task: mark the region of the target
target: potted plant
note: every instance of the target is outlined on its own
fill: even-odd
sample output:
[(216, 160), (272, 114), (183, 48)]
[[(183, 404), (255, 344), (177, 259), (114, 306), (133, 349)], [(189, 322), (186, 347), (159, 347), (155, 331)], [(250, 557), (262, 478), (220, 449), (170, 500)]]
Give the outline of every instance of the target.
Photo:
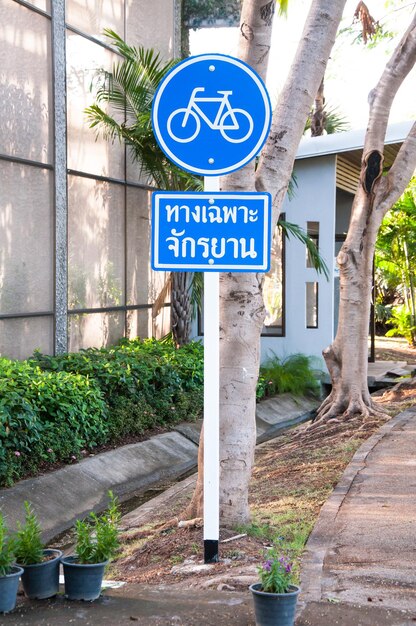
[(61, 550), (45, 548), (41, 538), (41, 527), (30, 503), (25, 500), (25, 520), (23, 525), (18, 521), (15, 543), (15, 556), (17, 565), (23, 568), (22, 583), (25, 595), (32, 599), (44, 599), (49, 598), (57, 594), (59, 590), (59, 567), (62, 554)]
[(0, 613), (6, 613), (15, 609), (19, 578), (23, 572), (23, 569), (15, 565), (14, 546), (14, 539), (8, 534), (2, 514), (0, 512)]
[(97, 599), (100, 594), (105, 569), (109, 562), (114, 556), (119, 546), (119, 530), (118, 526), (120, 518), (116, 497), (109, 491), (110, 505), (107, 511), (100, 515), (91, 513), (86, 520), (77, 520), (75, 524), (75, 555), (66, 556), (61, 558), (64, 570), (65, 593), (69, 599), (91, 601)]
[(250, 586), (253, 597), (255, 612), (257, 626), (293, 626), (295, 617), (296, 603), (300, 588), (294, 584), (294, 579), (292, 569), (292, 565), (285, 556), (280, 556), (275, 547), (268, 552), (266, 561), (258, 568), (260, 582)]

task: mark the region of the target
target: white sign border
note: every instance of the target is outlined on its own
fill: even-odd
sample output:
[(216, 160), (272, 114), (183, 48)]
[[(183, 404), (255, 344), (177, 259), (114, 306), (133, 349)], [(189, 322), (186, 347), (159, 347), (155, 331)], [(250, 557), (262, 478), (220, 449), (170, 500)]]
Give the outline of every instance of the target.
[[(243, 193), (223, 192), (186, 192), (182, 193), (178, 192), (155, 191), (152, 195), (152, 269), (156, 270), (175, 271), (202, 271), (219, 272), (223, 271), (242, 272), (248, 273), (253, 272), (268, 272), (270, 269), (270, 256), (269, 252), (271, 243), (271, 213), (268, 209), (271, 205), (271, 195), (267, 192), (247, 192)], [(263, 256), (264, 262), (261, 264), (248, 264), (244, 265), (220, 264), (211, 265), (205, 264), (191, 264), (187, 263), (169, 264), (159, 262), (159, 218), (160, 200), (164, 197), (173, 197), (179, 200), (185, 200), (189, 199), (199, 200), (203, 197), (221, 200), (247, 200), (250, 196), (257, 200), (262, 199), (264, 210), (263, 237)]]
[[(247, 64), (236, 58), (227, 55), (219, 54), (205, 54), (193, 56), (186, 60), (181, 62), (170, 71), (162, 81), (156, 92), (152, 109), (152, 117), (153, 131), (160, 146), (168, 157), (177, 165), (183, 169), (190, 172), (205, 176), (219, 176), (227, 174), (237, 170), (241, 168), (253, 159), (259, 152), (267, 138), (270, 129), (271, 121), (271, 105), (269, 96), (263, 82), (259, 77)], [(237, 163), (221, 169), (213, 170), (207, 170), (192, 166), (184, 162), (175, 155), (167, 146), (160, 132), (159, 121), (157, 115), (160, 100), (166, 87), (175, 76), (186, 67), (195, 63), (203, 61), (216, 61), (214, 60), (225, 61), (237, 66), (248, 74), (257, 85), (262, 96), (265, 107), (265, 117), (263, 130), (259, 139), (255, 146), (248, 155)]]

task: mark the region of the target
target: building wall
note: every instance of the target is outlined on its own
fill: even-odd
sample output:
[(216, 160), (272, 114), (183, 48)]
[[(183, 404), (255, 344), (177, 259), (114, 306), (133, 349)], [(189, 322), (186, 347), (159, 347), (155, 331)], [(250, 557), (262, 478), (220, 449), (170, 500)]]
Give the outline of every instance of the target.
[(179, 3), (174, 0), (56, 0), (36, 0), (22, 3), (17, 0), (0, 0), (0, 257), (0, 355), (18, 358), (29, 356), (35, 348), (50, 353), (111, 344), (122, 336), (149, 336), (169, 330), (169, 308), (165, 308), (155, 321), (150, 308), (164, 281), (164, 274), (152, 272), (149, 267), (149, 211), (150, 189), (140, 177), (137, 164), (133, 164), (123, 145), (98, 139), (89, 127), (83, 110), (94, 101), (92, 91), (99, 67), (109, 70), (119, 57), (109, 46), (102, 29), (111, 28), (133, 45), (142, 45), (159, 50), (164, 58), (172, 58), (179, 50), (177, 32)]
[[(322, 350), (330, 344), (333, 338), (334, 319), (333, 290), (334, 244), (335, 224), (335, 178), (336, 174), (335, 157), (330, 156), (297, 161), (295, 165), (297, 184), (295, 191), (295, 197), (291, 200), (286, 199), (283, 207), (287, 221), (298, 224), (306, 231), (310, 227), (315, 228), (315, 223), (319, 223), (319, 249), (329, 268), (329, 280), (308, 265), (305, 246), (299, 241), (292, 238), (286, 242), (285, 269), (286, 294), (285, 299), (285, 336), (272, 338), (262, 337), (262, 360), (273, 353), (283, 357), (296, 353), (316, 356), (323, 368)], [(317, 291), (317, 310), (314, 306)]]

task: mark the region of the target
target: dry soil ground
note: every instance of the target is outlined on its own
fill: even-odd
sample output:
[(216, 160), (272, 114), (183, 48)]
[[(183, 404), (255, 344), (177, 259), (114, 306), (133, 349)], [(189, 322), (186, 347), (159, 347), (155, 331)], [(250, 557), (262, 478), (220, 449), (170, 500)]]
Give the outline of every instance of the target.
[[(326, 426), (317, 431), (307, 425), (303, 425), (257, 448), (254, 470), (250, 490), (250, 502), (253, 519), (249, 526), (222, 530), (220, 538), (220, 561), (217, 565), (203, 566), (202, 531), (199, 524), (186, 528), (179, 528), (177, 522), (192, 493), (192, 487), (181, 493), (172, 507), (172, 501), (154, 511), (154, 517), (147, 527), (130, 528), (123, 537), (123, 551), (110, 572), (113, 578), (134, 582), (175, 584), (187, 579), (188, 586), (234, 589), (244, 588), (256, 578), (256, 567), (261, 561), (268, 546), (276, 543), (281, 546), (281, 550), (292, 558), (298, 569), (303, 546), (318, 516), (321, 507), (328, 497), (354, 453), (363, 441), (373, 434), (388, 417), (363, 419), (358, 416), (351, 420)], [(392, 416), (416, 402), (416, 379), (414, 378), (384, 392), (378, 392), (376, 400)], [(416, 350), (408, 347), (405, 341), (384, 339), (377, 344), (377, 358), (384, 360), (405, 360), (412, 364), (416, 361)]]

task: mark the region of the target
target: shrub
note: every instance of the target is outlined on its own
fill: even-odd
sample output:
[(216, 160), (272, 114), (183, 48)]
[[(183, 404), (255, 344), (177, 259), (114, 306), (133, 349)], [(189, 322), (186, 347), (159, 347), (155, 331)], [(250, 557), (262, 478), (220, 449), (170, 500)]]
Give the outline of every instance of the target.
[(12, 361), (2, 358), (0, 362), (0, 481), (2, 485), (9, 485), (15, 480), (30, 473), (36, 472), (44, 462), (60, 460), (66, 460), (71, 456), (77, 457), (83, 448), (96, 446), (106, 440), (108, 431), (107, 418), (107, 408), (100, 390), (94, 381), (85, 376), (63, 372), (43, 372), (35, 363)]
[(171, 424), (184, 419), (195, 419), (201, 415), (203, 403), (203, 346), (199, 343), (193, 343), (177, 350), (172, 342), (136, 339), (132, 341), (124, 340), (112, 348), (90, 349), (53, 357), (36, 352), (31, 360), (20, 362), (0, 358), (0, 484), (7, 486), (19, 478), (38, 472), (40, 467), (59, 461), (76, 460), (84, 448), (92, 448), (110, 440), (115, 443), (127, 435), (141, 435), (154, 426)]
[(177, 349), (171, 341), (157, 341), (153, 339), (123, 340), (113, 348), (89, 349), (53, 358), (36, 352), (34, 360), (43, 369), (53, 371), (69, 372), (93, 378), (99, 386), (109, 407), (109, 419), (108, 424), (111, 437), (116, 439), (128, 435), (142, 434), (145, 430), (157, 425), (167, 425), (181, 420), (197, 418), (201, 414), (203, 403), (203, 347), (198, 341)]
[(264, 363), (260, 369), (260, 375), (257, 387), (257, 399), (287, 392), (298, 395), (306, 395), (319, 396), (320, 390), (320, 385), (312, 366), (312, 358), (302, 354), (295, 354), (283, 359), (275, 356)]
[(416, 328), (415, 319), (405, 305), (404, 305), (391, 308), (391, 315), (388, 320), (388, 324), (392, 327), (386, 332), (386, 337), (400, 336), (404, 337), (410, 345), (415, 346), (416, 344)]

